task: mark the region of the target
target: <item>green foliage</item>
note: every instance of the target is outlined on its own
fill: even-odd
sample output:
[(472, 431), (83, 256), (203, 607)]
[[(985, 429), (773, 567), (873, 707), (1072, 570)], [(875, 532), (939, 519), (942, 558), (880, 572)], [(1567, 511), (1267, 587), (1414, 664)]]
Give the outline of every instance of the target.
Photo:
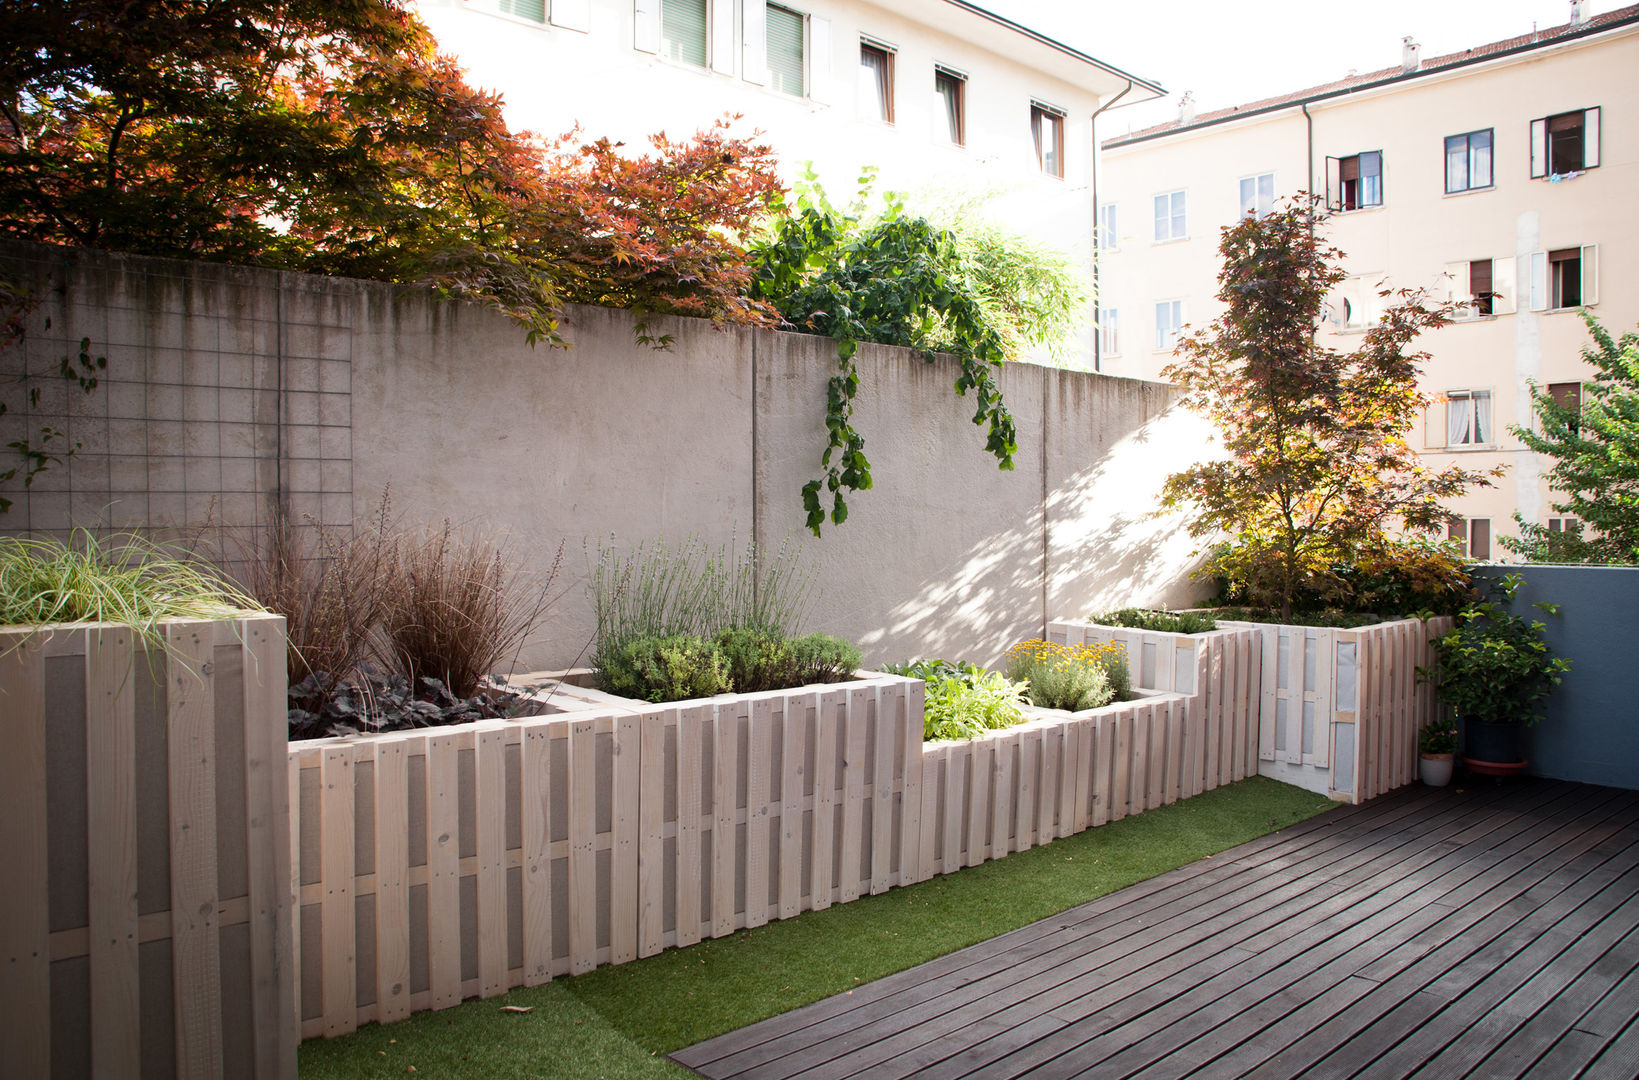
[(1210, 616), (1194, 612), (1176, 612), (1161, 610), (1134, 608), (1125, 608), (1091, 616), (1090, 621), (1097, 624), (1171, 633), (1194, 634), (1212, 631), (1218, 627), (1216, 621)]
[(903, 215), (899, 204), (891, 199), (886, 212), (870, 225), (834, 209), (821, 193), (800, 192), (793, 211), (776, 219), (768, 235), (752, 247), (757, 268), (750, 295), (775, 307), (786, 324), (838, 340), (838, 371), (828, 382), (826, 425), (829, 437), (820, 462), (825, 474), (802, 488), (807, 526), (818, 536), (827, 514), (821, 495), (829, 492), (831, 522), (840, 525), (848, 516), (845, 492), (870, 489), (872, 480), (863, 436), (851, 425), (860, 376), (854, 359), (861, 341), (917, 348), (932, 363), (934, 349), (950, 352), (960, 368), (954, 387), (958, 395), (975, 392), (974, 424), (988, 427), (985, 449), (1007, 470), (1017, 449), (1016, 428), (995, 382), (995, 371), (1009, 355), (1001, 331), (987, 317), (975, 285), (963, 276), (950, 234), (920, 218)]
[[(1434, 642), (1435, 661), (1430, 667), (1417, 669), (1420, 678), (1434, 681), (1440, 700), (1453, 707), (1464, 722), (1535, 724), (1541, 719), (1546, 700), (1571, 665), (1568, 659), (1553, 656), (1544, 637), (1545, 625), (1539, 620), (1531, 620), (1507, 610), (1523, 579), (1517, 574), (1507, 574), (1493, 584), (1494, 596), (1470, 605), (1459, 616), (1458, 626)], [(1557, 605), (1538, 603), (1536, 607), (1557, 616)]]
[(724, 660), (730, 685), (735, 692), (755, 692), (778, 689), (793, 685), (802, 685), (792, 681), (795, 668), (795, 659), (790, 645), (782, 634), (764, 629), (736, 628), (723, 631), (717, 635), (714, 644)]
[(1214, 609), (1215, 616), (1221, 621), (1235, 621), (1300, 626), (1343, 628), (1355, 628), (1383, 621), (1382, 617), (1373, 613), (1346, 612), (1333, 608), (1307, 610), (1297, 609), (1286, 615), (1276, 609), (1238, 606), (1226, 606)]
[(886, 665), (881, 670), (906, 677), (922, 679), (926, 684), (924, 711), (924, 739), (929, 741), (947, 739), (970, 739), (989, 731), (1007, 727), (1024, 721), (1024, 715), (1018, 706), (1025, 701), (1025, 684), (1010, 681), (999, 672), (991, 672), (965, 661), (931, 659)]
[(1004, 655), (1009, 679), (1026, 683), (1028, 701), (1039, 707), (1076, 712), (1099, 707), (1131, 693), (1124, 648), (1113, 642), (1067, 646), (1039, 639), (1031, 639), (1016, 644)]
[(639, 637), (626, 642), (606, 658), (598, 673), (599, 687), (610, 693), (656, 703), (705, 697), (729, 691), (731, 686), (728, 666), (721, 652), (711, 643), (695, 635), (675, 634), (662, 637)]
[(1562, 406), (1542, 387), (1532, 385), (1532, 404), (1538, 419), (1538, 431), (1516, 426), (1510, 429), (1530, 450), (1556, 460), (1547, 476), (1552, 490), (1566, 494), (1565, 501), (1552, 504), (1558, 512), (1576, 516), (1564, 532), (1551, 532), (1542, 524), (1523, 521), (1516, 512), (1520, 536), (1500, 538), (1503, 546), (1533, 562), (1639, 564), (1639, 333), (1629, 331), (1618, 342), (1590, 313), (1582, 312), (1595, 343), (1583, 349), (1583, 359), (1596, 370), (1592, 379), (1583, 384), (1581, 408)]
[(846, 640), (823, 634), (813, 634), (788, 641), (792, 655), (795, 671), (793, 685), (839, 682), (849, 678), (858, 670), (862, 659), (860, 651)]
[(1382, 291), (1392, 302), (1353, 353), (1337, 353), (1318, 344), (1316, 331), (1327, 293), (1344, 278), (1339, 252), (1317, 238), (1324, 216), (1305, 195), (1266, 216), (1248, 216), (1222, 230), (1219, 298), (1227, 310), (1211, 327), (1180, 339), (1176, 361), (1162, 373), (1184, 389), (1186, 402), (1216, 421), (1229, 459), (1205, 463), (1168, 478), (1163, 504), (1193, 506), (1192, 535), (1230, 531), (1251, 600), (1289, 613), (1305, 588), (1323, 588), (1332, 567), (1381, 539), (1395, 522), (1411, 532), (1433, 532), (1449, 517), (1440, 503), (1487, 479), (1453, 465), (1437, 472), (1426, 468), (1404, 438), (1428, 400), (1417, 390), (1418, 367), (1427, 354), (1408, 351), (1417, 334), (1448, 322), (1447, 308), (1429, 308), (1422, 292)]
[(1219, 603), (1255, 607), (1274, 616), (1273, 621), (1296, 621), (1300, 615), (1322, 613), (1370, 613), (1375, 617), (1454, 615), (1475, 598), (1467, 565), (1455, 541), (1434, 536), (1380, 535), (1339, 554), (1339, 560), (1313, 569), (1293, 592), (1289, 613), (1262, 606), (1271, 600), (1277, 585), (1271, 572), (1278, 569), (1278, 562), (1262, 557), (1259, 545), (1227, 544), (1216, 551), (1203, 572), (1219, 578)]
[(1445, 754), (1455, 754), (1458, 740), (1458, 729), (1447, 721), (1435, 720), (1424, 726), (1419, 733), (1419, 752), (1424, 755)]
[(215, 570), (183, 549), (158, 544), (135, 535), (99, 539), (88, 531), (76, 530), (71, 542), (0, 535), (0, 625), (40, 626), (59, 623), (110, 622), (131, 628), (150, 649), (162, 650), (167, 647), (158, 623), (165, 618), (216, 619), (261, 609), (256, 602)]

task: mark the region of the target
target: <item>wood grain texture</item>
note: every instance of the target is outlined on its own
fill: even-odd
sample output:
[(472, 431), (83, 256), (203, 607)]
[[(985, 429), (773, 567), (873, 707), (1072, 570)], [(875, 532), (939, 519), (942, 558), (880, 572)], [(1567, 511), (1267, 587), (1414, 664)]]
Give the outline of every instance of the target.
[(0, 962), (5, 974), (0, 980), (0, 1060), (23, 1076), (51, 1075), (50, 1021), (47, 785), (45, 720), (46, 698), (44, 659), (41, 636), (26, 632), (0, 630), (0, 736), (6, 752), (0, 754), (0, 791), (6, 792), (6, 812), (0, 815), (0, 844), (11, 879), (0, 893)]

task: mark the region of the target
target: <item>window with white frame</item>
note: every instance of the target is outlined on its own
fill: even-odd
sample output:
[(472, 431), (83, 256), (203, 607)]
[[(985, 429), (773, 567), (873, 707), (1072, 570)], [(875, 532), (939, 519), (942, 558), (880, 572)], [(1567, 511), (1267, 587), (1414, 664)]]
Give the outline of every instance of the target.
[(1600, 163), (1601, 107), (1566, 112), (1531, 121), (1531, 178), (1549, 178), (1571, 174), (1597, 167)]
[(695, 66), (705, 67), (707, 63), (708, 6), (706, 0), (660, 0), (660, 53), (668, 58)]
[(1337, 211), (1348, 211), (1383, 205), (1383, 167), (1381, 151), (1369, 151), (1346, 157), (1327, 157), (1327, 207)]
[(935, 128), (954, 146), (965, 146), (965, 100), (966, 76), (953, 69), (936, 65), (935, 72), (936, 115)]
[(1535, 311), (1558, 310), (1596, 305), (1598, 301), (1598, 245), (1583, 246), (1533, 252), (1530, 256), (1530, 308)]
[(1514, 258), (1464, 260), (1447, 264), (1445, 276), (1447, 285), (1446, 299), (1455, 305), (1454, 317), (1459, 320), (1514, 313), (1518, 304)]
[(1043, 173), (1060, 178), (1064, 177), (1064, 111), (1038, 102), (1033, 102), (1031, 106), (1031, 123), (1033, 142), (1038, 164)]
[(546, 11), (546, 0), (496, 0), (496, 9), (501, 13), (536, 22), (545, 23), (547, 18)]
[(1154, 196), (1154, 241), (1161, 242), (1182, 239), (1187, 236), (1186, 191), (1180, 190)]
[(1376, 277), (1352, 277), (1341, 282), (1333, 289), (1323, 313), (1323, 321), (1333, 324), (1334, 329), (1349, 331), (1365, 330), (1378, 323), (1383, 313), (1383, 279)]
[(806, 42), (807, 20), (804, 14), (770, 2), (766, 7), (765, 22), (766, 60), (769, 76), (769, 85), (777, 91), (799, 97), (807, 94), (806, 63)]
[(1492, 415), (1492, 396), (1489, 390), (1470, 390), (1449, 390), (1445, 395), (1445, 446), (1449, 448), (1489, 446), (1493, 443)]
[(1243, 178), (1239, 182), (1240, 216), (1267, 216), (1273, 209), (1275, 186), (1274, 173), (1265, 173)]
[(1445, 192), (1449, 194), (1492, 187), (1493, 183), (1493, 130), (1487, 129), (1446, 137), (1445, 142)]
[(1159, 301), (1155, 306), (1155, 352), (1170, 353), (1176, 346), (1182, 322), (1181, 313), (1182, 304), (1180, 300)]
[(894, 123), (894, 50), (887, 46), (870, 41), (861, 41), (858, 95), (860, 115), (864, 118), (890, 124)]
[(1113, 203), (1106, 203), (1099, 206), (1096, 240), (1097, 249), (1101, 251), (1117, 251), (1119, 240), (1117, 210), (1117, 205)]
[(1113, 307), (1101, 307), (1098, 311), (1098, 324), (1100, 356), (1111, 357), (1120, 355), (1119, 316), (1118, 309)]
[(1448, 524), (1448, 537), (1457, 542), (1463, 556), (1477, 560), (1488, 560), (1491, 556), (1491, 523), (1489, 518), (1452, 518)]

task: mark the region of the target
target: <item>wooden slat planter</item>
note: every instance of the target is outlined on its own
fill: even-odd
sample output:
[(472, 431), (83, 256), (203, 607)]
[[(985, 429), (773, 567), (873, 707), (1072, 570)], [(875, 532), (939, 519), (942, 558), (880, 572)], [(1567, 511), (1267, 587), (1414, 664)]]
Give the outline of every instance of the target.
[(1189, 753), (1180, 782), (1185, 798), (1257, 774), (1259, 730), (1255, 719), (1264, 677), (1262, 637), (1246, 623), (1192, 635), (1106, 626), (1083, 619), (1049, 621), (1047, 639), (1060, 644), (1094, 644), (1113, 640), (1124, 647), (1135, 688), (1176, 693), (1188, 700), (1183, 721), (1188, 738)]
[(294, 1079), (297, 1041), (292, 913), (288, 901), (289, 819), (281, 767), (286, 745), (284, 621), (277, 616), (255, 615), (220, 621), (169, 621), (161, 627), (172, 652), (149, 654), (129, 629), (108, 624), (0, 629), (0, 842), (9, 870), (0, 905), (0, 1059), (8, 1077), (237, 1077)]

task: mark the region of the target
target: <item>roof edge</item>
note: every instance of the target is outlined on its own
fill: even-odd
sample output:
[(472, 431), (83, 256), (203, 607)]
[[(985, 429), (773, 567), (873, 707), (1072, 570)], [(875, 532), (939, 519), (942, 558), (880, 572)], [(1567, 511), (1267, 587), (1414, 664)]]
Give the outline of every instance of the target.
[(1159, 83), (1138, 76), (1100, 60), (1082, 51), (971, 2), (967, 0), (944, 0), (948, 4), (1014, 32), (1076, 60), (1098, 68), (1150, 91), (1156, 97), (1166, 96), (1167, 92)]

